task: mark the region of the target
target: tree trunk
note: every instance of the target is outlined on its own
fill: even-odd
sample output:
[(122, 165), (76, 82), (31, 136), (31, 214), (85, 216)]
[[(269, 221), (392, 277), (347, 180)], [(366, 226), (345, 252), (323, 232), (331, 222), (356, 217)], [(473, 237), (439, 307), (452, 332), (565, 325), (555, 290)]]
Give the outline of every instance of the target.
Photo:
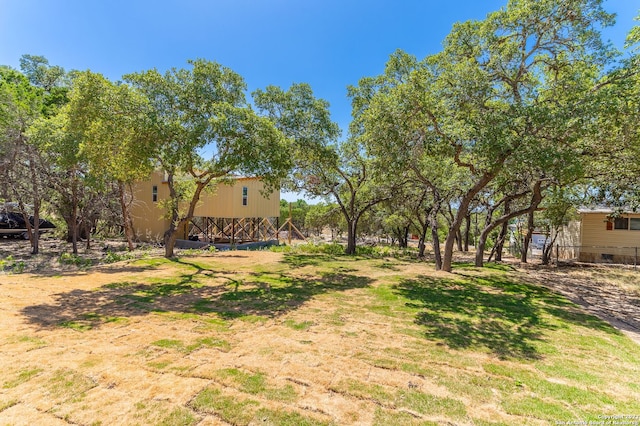
[(77, 222), (78, 204), (77, 183), (75, 177), (72, 183), (72, 197), (71, 222), (70, 224), (71, 228), (71, 233), (72, 251), (74, 255), (78, 255), (78, 244), (77, 246), (78, 238), (78, 226)]
[[(193, 217), (195, 209), (200, 197), (201, 193), (207, 186), (215, 176), (210, 175), (202, 180), (196, 182), (196, 188), (190, 201), (189, 206), (186, 214), (181, 218), (179, 214), (179, 199), (174, 184), (174, 176), (172, 172), (167, 174), (167, 183), (169, 187), (170, 197), (172, 199), (171, 208), (171, 217), (169, 229), (165, 231), (163, 238), (165, 249), (165, 257), (170, 258), (174, 257), (174, 252), (175, 244), (178, 238), (178, 234), (189, 222)], [(232, 235), (235, 231), (234, 228)]]
[(407, 248), (408, 244), (407, 237), (408, 232), (407, 228), (396, 227), (394, 231), (397, 237), (398, 241), (398, 248)]
[(133, 241), (133, 230), (131, 226), (131, 219), (129, 211), (125, 198), (126, 194), (124, 182), (118, 182), (118, 189), (123, 222), (124, 224), (124, 230), (125, 236), (127, 240), (128, 248), (130, 252), (134, 250)]
[(508, 223), (506, 220), (502, 225), (502, 226), (498, 239), (496, 246), (496, 260), (497, 262), (502, 261), (502, 259), (504, 244), (506, 236), (508, 229)]
[(165, 251), (165, 258), (174, 258), (174, 250), (177, 239), (178, 230), (174, 227), (172, 223), (167, 231), (165, 231), (163, 239)]
[[(433, 246), (435, 265), (435, 269), (439, 270), (443, 269), (443, 261), (441, 252), (439, 236), (438, 231), (438, 216), (440, 209), (440, 204), (434, 202), (434, 206), (430, 209), (429, 214), (427, 217), (426, 225), (431, 229), (432, 242)], [(434, 199), (439, 199), (439, 194), (434, 190)]]
[(86, 250), (90, 250), (91, 246), (91, 235), (92, 221), (91, 221), (86, 218), (83, 222), (83, 226), (84, 232), (86, 236)]
[(534, 212), (533, 210), (528, 214), (527, 228), (527, 232), (523, 242), (523, 249), (521, 255), (521, 263), (527, 263), (528, 250), (534, 229)]
[(38, 255), (39, 253), (39, 245), (40, 237), (39, 224), (40, 220), (39, 215), (36, 210), (36, 212), (34, 212), (34, 222), (33, 233), (31, 237), (32, 241), (32, 250), (31, 254), (34, 255)]
[(543, 199), (542, 190), (542, 179), (535, 182), (531, 191), (531, 200), (528, 207), (513, 211), (505, 208), (505, 212), (510, 211), (494, 221), (490, 221), (490, 215), (488, 216), (486, 225), (481, 234), (476, 255), (476, 266), (482, 266), (483, 261), (482, 261), (484, 246), (489, 233), (498, 226), (508, 222), (512, 218), (525, 214), (529, 214), (529, 219), (530, 233), (528, 233), (529, 239), (533, 229), (533, 216), (535, 211)]
[(347, 241), (347, 246), (345, 250), (345, 254), (350, 255), (356, 255), (356, 237), (357, 223), (357, 219), (350, 219), (347, 224), (348, 228)]
[(451, 272), (452, 268), (452, 262), (454, 242), (456, 236), (459, 231), (463, 220), (468, 214), (469, 205), (476, 195), (492, 180), (496, 173), (486, 173), (462, 198), (458, 210), (450, 226), (445, 243), (443, 260), (441, 269), (447, 272)]
[[(558, 235), (558, 229), (557, 231), (556, 229), (554, 238), (549, 242), (544, 245), (542, 252), (542, 257), (541, 261), (543, 265), (549, 265), (554, 245)], [(546, 236), (545, 240), (548, 240), (549, 236)]]
[[(40, 221), (40, 202), (41, 204), (37, 173), (34, 159), (33, 161), (29, 161), (29, 167), (33, 191), (33, 229), (29, 236), (32, 247), (32, 255), (36, 255), (39, 254), (39, 247), (40, 233), (39, 229)], [(28, 220), (26, 226), (30, 226)]]
[(457, 250), (461, 252), (463, 251), (463, 247), (462, 234), (459, 227), (459, 229), (456, 233), (456, 244)]
[[(25, 226), (27, 230), (27, 237), (29, 238), (31, 246), (32, 246), (32, 250), (31, 254), (34, 255), (38, 254), (38, 242), (36, 238), (36, 232), (40, 232), (36, 227), (35, 231), (34, 228), (31, 224), (28, 212), (27, 212), (23, 202), (21, 201), (18, 202), (22, 217), (25, 222)], [(36, 223), (36, 216), (34, 213), (34, 226)]]
[(431, 226), (433, 245), (434, 254), (435, 262), (435, 270), (443, 270), (443, 261), (441, 253), (439, 236), (438, 231), (437, 222)]
[(425, 254), (426, 246), (426, 236), (429, 229), (429, 223), (427, 220), (422, 226), (421, 230), (421, 234), (419, 242), (419, 250), (418, 257), (423, 258), (424, 258)]
[[(508, 221), (505, 221), (502, 225), (502, 227), (495, 247), (496, 251), (496, 261), (502, 261), (502, 258), (504, 243), (508, 230)], [(510, 211), (510, 202), (506, 200), (504, 207), (504, 216), (509, 215)]]
[(493, 228), (491, 227), (485, 227), (479, 236), (478, 241), (476, 246), (475, 265), (477, 267), (483, 267), (484, 261), (484, 251), (486, 244), (487, 239), (489, 234)]
[(467, 214), (465, 217), (465, 223), (464, 244), (464, 251), (466, 254), (469, 250), (470, 233), (471, 223), (471, 214)]

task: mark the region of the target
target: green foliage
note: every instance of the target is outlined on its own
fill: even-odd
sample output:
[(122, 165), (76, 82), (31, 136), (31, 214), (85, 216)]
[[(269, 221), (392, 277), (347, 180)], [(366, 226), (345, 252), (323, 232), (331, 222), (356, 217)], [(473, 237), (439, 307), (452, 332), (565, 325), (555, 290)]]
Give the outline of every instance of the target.
[[(344, 253), (344, 246), (337, 243), (306, 243), (292, 246), (282, 245), (269, 247), (269, 251), (292, 254), (322, 254), (333, 257), (341, 257)], [(356, 255), (367, 257), (391, 257), (402, 258), (415, 255), (411, 250), (404, 249), (400, 249), (386, 245), (375, 245), (373, 246), (361, 246), (357, 247)]]
[[(155, 70), (126, 75), (125, 80), (129, 81), (148, 102), (151, 124), (146, 128), (155, 144), (154, 158), (167, 175), (170, 198), (166, 205), (171, 226), (165, 233), (165, 256), (172, 257), (178, 230), (192, 218), (200, 195), (214, 180), (236, 175), (260, 176), (268, 190), (278, 185), (291, 166), (288, 145), (281, 132), (276, 129), (271, 121), (256, 114), (247, 102), (244, 95), (246, 84), (240, 75), (217, 63), (204, 60), (189, 61), (190, 69), (170, 69), (164, 75)], [(191, 183), (189, 188), (179, 185), (186, 177)]]
[(152, 159), (155, 146), (155, 142), (149, 128), (151, 112), (146, 99), (125, 84), (114, 84), (101, 75), (87, 71), (76, 74), (69, 107), (70, 127), (79, 129), (84, 135), (79, 149), (88, 159), (91, 171), (99, 175), (103, 174), (119, 182), (131, 182), (149, 177), (152, 170)]
[(12, 255), (10, 255), (5, 258), (0, 260), (0, 272), (8, 272), (16, 274), (19, 274), (24, 272), (26, 265), (24, 261), (18, 261), (14, 259)]
[(291, 204), (291, 210), (289, 207), (290, 203), (285, 200), (280, 200), (280, 212), (279, 223), (283, 224), (289, 219), (291, 211), (292, 222), (295, 227), (304, 232), (307, 228), (305, 221), (306, 216), (309, 211), (312, 207), (306, 201), (302, 200), (298, 200)]
[(45, 57), (25, 54), (20, 59), (20, 68), (25, 75), (34, 86), (40, 87), (48, 91), (52, 90), (55, 87), (65, 83), (65, 79), (66, 73), (62, 67), (49, 65), (49, 61)]
[(60, 264), (67, 265), (72, 265), (76, 266), (80, 268), (87, 268), (92, 266), (93, 262), (91, 259), (82, 257), (68, 252), (65, 252), (60, 255), (58, 260)]
[(105, 255), (103, 259), (104, 263), (113, 263), (122, 261), (127, 260), (134, 259), (135, 257), (133, 254), (129, 253), (108, 251)]
[(336, 141), (340, 134), (340, 130), (337, 124), (331, 121), (328, 102), (315, 98), (311, 87), (307, 84), (294, 84), (286, 91), (271, 85), (264, 90), (258, 90), (253, 93), (254, 102), (257, 107), (284, 135), (289, 141), (293, 163), (293, 169), (284, 183), (285, 187), (294, 191), (304, 190), (311, 194), (320, 195), (315, 188), (315, 179), (321, 179), (320, 173), (324, 167), (332, 167), (337, 160), (335, 151), (331, 145)]
[(332, 235), (336, 236), (341, 233), (347, 228), (338, 205), (334, 203), (319, 203), (308, 207), (304, 221), (306, 228), (314, 232), (318, 235), (326, 228), (331, 228)]
[(28, 79), (20, 73), (8, 67), (0, 67), (0, 112), (0, 127), (2, 139), (12, 134), (16, 137), (20, 132), (24, 132), (32, 120), (38, 117), (42, 107), (42, 91), (30, 85)]
[(354, 125), (362, 132), (368, 151), (377, 158), (376, 165), (390, 176), (399, 170), (406, 170), (412, 178), (431, 190), (436, 204), (442, 201), (457, 205), (458, 210), (451, 220), (445, 246), (443, 268), (450, 271), (454, 240), (473, 202), (480, 197), (488, 197), (491, 206), (501, 205), (503, 197), (526, 198), (534, 209), (542, 195), (532, 198), (536, 183), (544, 188), (553, 180), (569, 185), (585, 175), (585, 152), (597, 152), (605, 141), (593, 142), (598, 130), (593, 125), (601, 107), (598, 95), (601, 79), (615, 54), (601, 40), (598, 28), (612, 24), (612, 17), (604, 12), (599, 1), (560, 2), (549, 0), (536, 2), (512, 1), (505, 8), (488, 15), (484, 21), (470, 21), (456, 24), (444, 43), (444, 50), (421, 61), (403, 52), (395, 52), (389, 60), (384, 75), (362, 79), (358, 87), (349, 89), (354, 105)]
[(308, 85), (294, 85), (287, 91), (270, 86), (265, 92), (257, 91), (254, 95), (257, 105), (291, 141), (293, 161), (293, 172), (289, 174), (285, 187), (292, 190), (302, 191), (313, 197), (332, 197), (337, 203), (347, 225), (348, 242), (345, 251), (349, 254), (355, 254), (356, 240), (359, 220), (364, 213), (385, 199), (389, 198), (389, 192), (385, 180), (377, 180), (375, 174), (371, 173), (371, 164), (359, 137), (351, 137), (342, 142), (338, 142), (339, 128), (330, 119), (326, 101), (316, 99)]

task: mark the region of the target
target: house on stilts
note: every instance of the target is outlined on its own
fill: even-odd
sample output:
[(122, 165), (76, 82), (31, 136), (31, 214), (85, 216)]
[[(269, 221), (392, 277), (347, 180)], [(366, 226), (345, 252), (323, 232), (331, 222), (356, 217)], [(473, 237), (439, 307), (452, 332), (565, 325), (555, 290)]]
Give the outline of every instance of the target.
[[(265, 193), (265, 186), (259, 177), (233, 177), (220, 182), (212, 182), (212, 189), (202, 193), (193, 218), (187, 226), (180, 230), (179, 239), (197, 241), (213, 244), (237, 246), (246, 243), (277, 241), (278, 236), (280, 209), (280, 193), (279, 188)], [(169, 187), (164, 173), (157, 171), (151, 175), (149, 180), (136, 183), (133, 188), (133, 204), (131, 210), (134, 229), (138, 239), (142, 241), (162, 241), (163, 234), (170, 227), (162, 201), (169, 199)]]

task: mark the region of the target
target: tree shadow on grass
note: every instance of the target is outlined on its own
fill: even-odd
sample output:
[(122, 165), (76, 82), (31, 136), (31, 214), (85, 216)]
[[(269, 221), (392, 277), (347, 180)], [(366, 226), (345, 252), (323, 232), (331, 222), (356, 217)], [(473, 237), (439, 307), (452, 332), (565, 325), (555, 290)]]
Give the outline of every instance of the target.
[(426, 338), (444, 342), (454, 349), (485, 348), (502, 359), (537, 359), (542, 357), (536, 348), (536, 342), (545, 341), (544, 332), (563, 326), (556, 321), (551, 321), (549, 315), (559, 320), (613, 333), (615, 329), (594, 317), (580, 313), (576, 307), (564, 298), (543, 288), (515, 282), (501, 276), (492, 275), (475, 277), (467, 276), (464, 281), (421, 276), (415, 279), (402, 281), (395, 289), (401, 294), (412, 301), (406, 305), (420, 310), (414, 322), (424, 327)]
[[(336, 263), (350, 264), (359, 260), (366, 259), (376, 259), (380, 262), (376, 267), (383, 269), (397, 270), (397, 264), (406, 263), (422, 263), (425, 261), (407, 253), (398, 253), (391, 255), (367, 254), (350, 255), (342, 254), (312, 253), (288, 253), (284, 255), (283, 262), (293, 268), (308, 266), (317, 266), (331, 262)], [(395, 259), (392, 261), (388, 260), (391, 258)]]
[(368, 286), (373, 281), (367, 277), (348, 274), (324, 273), (316, 277), (296, 277), (281, 273), (253, 273), (242, 275), (214, 271), (184, 260), (178, 260), (182, 267), (188, 266), (190, 270), (175, 277), (149, 279), (149, 282), (133, 281), (122, 281), (110, 283), (93, 290), (73, 290), (52, 295), (54, 302), (24, 307), (21, 312), (29, 322), (44, 328), (63, 326), (79, 329), (89, 329), (108, 322), (114, 322), (120, 319), (145, 316), (151, 312), (169, 312), (183, 314), (200, 315), (207, 318), (216, 317), (228, 319), (250, 316), (273, 318), (298, 308), (317, 294), (346, 290)]
[(317, 266), (329, 262), (349, 262), (353, 261), (353, 257), (342, 254), (338, 255), (332, 254), (317, 253), (301, 254), (294, 254), (286, 253), (283, 258), (283, 262), (293, 268), (298, 268), (308, 266)]

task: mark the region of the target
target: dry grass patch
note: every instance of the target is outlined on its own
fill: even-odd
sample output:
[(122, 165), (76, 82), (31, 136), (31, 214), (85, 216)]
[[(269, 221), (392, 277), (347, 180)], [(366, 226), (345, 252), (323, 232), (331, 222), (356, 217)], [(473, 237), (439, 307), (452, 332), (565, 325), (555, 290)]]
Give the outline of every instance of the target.
[[(434, 273), (432, 266), (399, 252), (348, 257), (313, 249), (318, 252), (235, 252), (191, 255), (172, 261), (150, 257), (77, 272), (65, 272), (62, 278), (37, 275), (14, 275), (0, 285), (0, 423), (12, 422), (17, 412), (41, 423), (45, 419), (66, 419), (74, 423), (183, 424), (211, 423), (292, 425), (367, 424), (457, 424), (464, 425), (519, 424), (541, 425), (556, 421), (591, 421), (601, 415), (638, 414), (640, 358), (638, 346), (617, 330), (558, 293), (538, 284), (555, 278), (555, 271), (543, 270), (538, 274), (499, 264), (480, 271), (461, 262), (452, 274)], [(598, 282), (625, 281), (626, 277), (597, 275)], [(589, 275), (570, 277), (571, 283), (588, 283)]]

